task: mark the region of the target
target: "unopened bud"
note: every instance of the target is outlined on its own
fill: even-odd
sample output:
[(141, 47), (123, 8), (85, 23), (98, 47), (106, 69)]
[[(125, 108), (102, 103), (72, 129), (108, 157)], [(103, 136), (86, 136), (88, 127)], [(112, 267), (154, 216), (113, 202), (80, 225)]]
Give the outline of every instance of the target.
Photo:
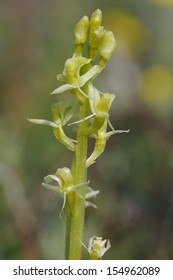
[(87, 16), (82, 17), (81, 19), (76, 25), (74, 30), (75, 42), (76, 45), (83, 44), (87, 42), (88, 36), (89, 24), (89, 20)]
[(114, 50), (116, 45), (116, 41), (114, 36), (112, 32), (110, 31), (105, 31), (104, 35), (103, 36), (102, 42), (101, 43), (99, 52), (101, 57), (105, 60), (109, 60)]
[(98, 9), (94, 12), (93, 12), (92, 16), (91, 14), (90, 25), (91, 29), (96, 29), (101, 25), (102, 19), (102, 13), (100, 9)]
[(104, 28), (101, 26), (97, 27), (99, 28), (93, 30), (92, 28), (90, 31), (89, 40), (89, 44), (90, 48), (99, 48), (100, 44), (104, 34)]

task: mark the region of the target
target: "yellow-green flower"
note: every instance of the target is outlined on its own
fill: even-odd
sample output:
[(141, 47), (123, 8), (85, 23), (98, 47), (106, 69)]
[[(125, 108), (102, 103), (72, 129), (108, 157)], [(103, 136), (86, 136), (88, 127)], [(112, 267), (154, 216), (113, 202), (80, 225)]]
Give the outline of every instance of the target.
[(46, 120), (42, 119), (27, 119), (32, 123), (42, 125), (46, 125), (52, 127), (53, 129), (54, 134), (56, 138), (70, 150), (74, 151), (76, 141), (68, 137), (65, 133), (63, 128), (66, 123), (76, 114), (76, 108), (71, 104), (63, 101), (53, 105), (52, 108), (53, 121)]
[(101, 259), (102, 256), (110, 249), (111, 245), (109, 238), (108, 240), (106, 239), (102, 240), (102, 237), (98, 237), (94, 236), (91, 238), (90, 238), (88, 247), (88, 251), (90, 256), (90, 260), (96, 260)]
[[(83, 67), (90, 64), (92, 59), (88, 59), (84, 57), (72, 57), (66, 61), (65, 68), (63, 72), (63, 74), (67, 81), (67, 83), (59, 87), (52, 92), (52, 94), (59, 94), (69, 90), (71, 90), (71, 91), (73, 95), (79, 102), (83, 102), (88, 96), (83, 92), (81, 88), (90, 80), (97, 76), (98, 75), (100, 71), (100, 67), (97, 65), (95, 65), (91, 67), (89, 67), (89, 69), (86, 73), (82, 74), (81, 75), (82, 70), (82, 66)], [(62, 80), (62, 75), (58, 75), (57, 78)]]
[(107, 121), (106, 119), (103, 125), (99, 130), (95, 136), (93, 137), (97, 140), (95, 140), (95, 144), (94, 149), (92, 153), (86, 161), (86, 166), (88, 167), (94, 163), (95, 163), (96, 159), (104, 152), (106, 145), (107, 141), (110, 137), (111, 136), (117, 133), (127, 133), (130, 131), (128, 130), (114, 130), (114, 129), (110, 123), (109, 121), (109, 123), (112, 129), (111, 131), (107, 132)]

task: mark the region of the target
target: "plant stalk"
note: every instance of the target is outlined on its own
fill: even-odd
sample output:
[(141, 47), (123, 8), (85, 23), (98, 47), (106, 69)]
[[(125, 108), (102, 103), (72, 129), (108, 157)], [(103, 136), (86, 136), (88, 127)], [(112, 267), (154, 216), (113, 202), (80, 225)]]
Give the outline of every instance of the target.
[[(74, 184), (86, 183), (86, 184), (86, 185), (82, 186), (74, 192), (68, 195), (73, 195), (73, 199), (72, 208), (70, 211), (66, 211), (66, 259), (71, 260), (81, 260), (81, 250), (82, 244), (84, 223), (85, 211), (85, 195), (86, 189), (87, 181), (87, 172), (86, 163), (88, 143), (88, 137), (86, 134), (88, 127), (88, 122), (87, 120), (78, 124), (77, 137), (77, 142), (73, 160), (72, 167), (71, 171), (74, 179)], [(85, 103), (80, 105), (80, 120), (89, 115), (90, 109), (89, 104), (87, 99)]]

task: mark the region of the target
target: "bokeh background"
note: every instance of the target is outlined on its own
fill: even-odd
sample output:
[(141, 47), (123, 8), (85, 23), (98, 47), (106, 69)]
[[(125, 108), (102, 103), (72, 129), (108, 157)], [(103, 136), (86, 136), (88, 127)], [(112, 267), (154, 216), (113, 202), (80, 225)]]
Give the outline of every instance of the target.
[(90, 16), (95, 9), (100, 8), (103, 13), (103, 24), (105, 28), (113, 31), (117, 42), (116, 51), (102, 73), (96, 80), (96, 85), (99, 89), (117, 94), (111, 110), (111, 121), (116, 129), (130, 129), (130, 133), (113, 136), (108, 142), (106, 150), (89, 171), (89, 178), (93, 184), (92, 187), (101, 191), (97, 200), (98, 210), (88, 208), (86, 212), (86, 223), (83, 242), (87, 244), (90, 237), (94, 235), (110, 238), (113, 247), (103, 258), (110, 259), (173, 259), (173, 129), (172, 125), (173, 113), (173, 0), (86, 0), (1, 0), (0, 5), (0, 194), (0, 259), (64, 259), (64, 221), (58, 217), (63, 201), (40, 186), (45, 175), (52, 173), (59, 167), (70, 166), (72, 154), (57, 142), (49, 128), (32, 125), (27, 121), (27, 117), (50, 119), (50, 105), (57, 101), (57, 97), (52, 97), (48, 94), (59, 85), (55, 75), (62, 72), (66, 59), (72, 56), (74, 46), (73, 39), (73, 29), (77, 21), (84, 15)]

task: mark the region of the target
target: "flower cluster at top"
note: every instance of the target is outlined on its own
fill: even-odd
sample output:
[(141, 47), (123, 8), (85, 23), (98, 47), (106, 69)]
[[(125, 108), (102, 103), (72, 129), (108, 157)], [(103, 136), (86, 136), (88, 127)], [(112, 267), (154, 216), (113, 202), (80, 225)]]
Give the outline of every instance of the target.
[[(70, 89), (72, 93), (76, 100), (82, 103), (85, 102), (85, 98), (91, 98), (90, 96), (86, 96), (82, 88), (88, 83), (92, 86), (92, 81), (101, 71), (105, 66), (106, 63), (110, 58), (115, 48), (116, 42), (113, 34), (111, 31), (107, 31), (101, 26), (102, 18), (102, 13), (98, 8), (92, 15), (90, 21), (87, 16), (82, 17), (80, 21), (76, 24), (74, 32), (75, 49), (74, 53), (72, 57), (66, 61), (65, 66), (63, 73), (57, 76), (58, 80), (66, 83), (54, 90), (52, 94), (61, 93)], [(92, 93), (89, 89), (90, 95), (95, 95), (93, 88)], [(98, 95), (96, 96), (92, 96), (93, 99), (98, 100)], [(94, 64), (97, 58), (98, 62)]]
[[(75, 99), (79, 105), (88, 102), (90, 107), (90, 113), (84, 119), (73, 122), (70, 124), (77, 124), (83, 121), (90, 119), (87, 133), (89, 137), (95, 138), (95, 147), (91, 156), (87, 159), (86, 166), (88, 167), (95, 162), (95, 161), (104, 151), (107, 139), (112, 135), (116, 133), (126, 132), (128, 131), (114, 130), (109, 120), (109, 112), (112, 102), (114, 99), (114, 95), (109, 93), (103, 93), (94, 87), (93, 80), (102, 70), (105, 66), (108, 59), (109, 60), (116, 46), (116, 42), (113, 33), (104, 29), (102, 25), (102, 13), (98, 8), (92, 15), (90, 21), (86, 15), (76, 24), (74, 31), (74, 35), (75, 49), (72, 57), (66, 61), (63, 73), (57, 76), (58, 80), (64, 83), (52, 92), (51, 94), (60, 94), (69, 91)], [(57, 103), (52, 106), (52, 111), (53, 121), (34, 119), (29, 119), (30, 122), (43, 125), (52, 126), (55, 137), (70, 150), (74, 151), (75, 149), (76, 140), (69, 138), (64, 131), (64, 126), (72, 119), (77, 116), (77, 112), (79, 109), (75, 103), (75, 105), (66, 101), (62, 101)], [(110, 124), (111, 131), (107, 133), (107, 124)]]

